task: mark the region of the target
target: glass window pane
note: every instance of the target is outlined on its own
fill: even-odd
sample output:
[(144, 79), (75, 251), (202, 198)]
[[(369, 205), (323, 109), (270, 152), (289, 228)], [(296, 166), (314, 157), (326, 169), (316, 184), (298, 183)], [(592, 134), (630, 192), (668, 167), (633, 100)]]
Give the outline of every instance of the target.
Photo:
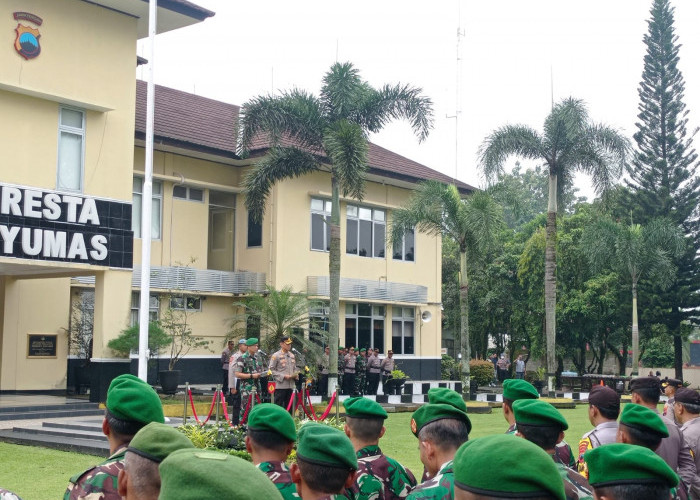
[(61, 108), (61, 115), (60, 119), (61, 125), (82, 129), (83, 127), (83, 113), (80, 111), (65, 108)]
[(394, 241), (393, 244), (392, 255), (394, 260), (402, 260), (403, 258), (403, 246), (402, 241)]
[(384, 316), (384, 306), (373, 306), (373, 314), (375, 317), (380, 316)]
[(133, 178), (132, 191), (135, 193), (142, 193), (142, 189), (143, 181), (141, 178)]
[(185, 186), (177, 185), (173, 187), (173, 196), (176, 198), (186, 199), (187, 197), (187, 189)]
[(414, 354), (414, 324), (411, 322), (404, 322), (404, 337), (403, 341), (404, 345), (404, 354)]
[(152, 209), (151, 220), (151, 239), (160, 239), (161, 236), (160, 231), (161, 213), (160, 215), (161, 208), (160, 199), (152, 199), (152, 204), (151, 211)]
[(404, 317), (409, 318), (414, 318), (414, 308), (406, 307), (404, 308), (403, 309), (403, 313)]
[(374, 220), (377, 221), (384, 221), (385, 219), (385, 212), (382, 210), (374, 210)]
[(347, 347), (355, 346), (357, 342), (356, 335), (356, 318), (346, 318), (345, 323), (345, 337), (344, 346)]
[(361, 304), (358, 304), (358, 316), (370, 317), (371, 315), (372, 308), (370, 304), (363, 303), (359, 303)]
[(378, 257), (382, 258), (385, 257), (385, 226), (382, 224), (374, 224), (374, 257)]
[(359, 242), (358, 255), (367, 257), (372, 255), (372, 224), (370, 221), (360, 220)]
[(326, 251), (330, 251), (331, 232), (330, 231), (330, 219), (329, 215), (324, 217), (325, 222), (324, 227), (325, 225), (326, 247)]
[(414, 261), (415, 249), (414, 250), (415, 242), (415, 235), (413, 230), (411, 230), (406, 233), (404, 238), (405, 242), (404, 244), (405, 260), (413, 262)]
[(364, 318), (360, 317), (358, 320), (357, 343), (356, 348), (367, 348), (371, 346), (372, 337), (371, 334), (371, 326), (372, 320), (369, 318)]
[(58, 156), (58, 189), (80, 190), (82, 149), (82, 136), (62, 131), (60, 134)]
[(347, 219), (346, 238), (346, 253), (351, 254), (357, 255), (358, 251), (358, 232), (357, 234), (358, 220)]
[(133, 194), (132, 211), (132, 231), (134, 231), (134, 238), (141, 238), (141, 212), (142, 194)]
[(358, 210), (356, 206), (350, 205), (348, 205), (346, 210), (347, 216), (352, 217), (357, 217)]
[(161, 195), (162, 191), (162, 183), (158, 181), (154, 181), (153, 183), (152, 181), (152, 194), (155, 195)]
[(401, 321), (392, 321), (392, 349), (395, 354), (403, 354), (402, 345), (402, 325)]
[[(211, 190), (209, 192), (209, 204), (212, 205), (229, 208), (235, 208), (236, 198), (235, 194), (231, 193)], [(155, 194), (155, 188), (154, 191)]]
[(321, 211), (323, 210), (324, 204), (323, 200), (312, 198), (311, 201), (311, 209), (314, 210)]
[(393, 307), (392, 310), (392, 316), (395, 318), (400, 318), (402, 315), (402, 308), (400, 307)]
[(326, 201), (325, 204), (325, 211), (327, 214), (331, 214), (332, 210), (332, 202), (330, 201)]
[(315, 250), (325, 250), (324, 234), (325, 227), (324, 219), (322, 215), (315, 213), (311, 215), (311, 248)]
[(262, 246), (262, 224), (255, 221), (251, 213), (249, 211), (248, 216), (248, 230), (247, 239), (248, 237), (247, 246), (250, 247), (258, 247)]
[(154, 310), (157, 312), (159, 309), (159, 299), (158, 295), (150, 295), (149, 300), (149, 308), (152, 312)]
[(373, 320), (373, 343), (372, 347), (380, 349), (383, 353), (384, 333), (384, 320)]
[(191, 200), (198, 201), (203, 201), (204, 197), (204, 192), (202, 189), (190, 188), (189, 189), (189, 197)]
[(346, 315), (355, 315), (356, 313), (356, 304), (346, 304), (345, 309)]
[(358, 212), (359, 216), (360, 219), (369, 220), (371, 220), (372, 212), (372, 210), (367, 208), (362, 208), (360, 207)]

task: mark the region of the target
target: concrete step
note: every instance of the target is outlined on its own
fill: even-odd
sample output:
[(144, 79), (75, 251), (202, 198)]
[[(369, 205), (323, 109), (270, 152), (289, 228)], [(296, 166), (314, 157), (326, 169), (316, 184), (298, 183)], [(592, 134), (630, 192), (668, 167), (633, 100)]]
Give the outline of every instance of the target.
[(91, 416), (104, 415), (104, 410), (97, 408), (92, 409), (63, 409), (43, 410), (7, 413), (0, 414), (0, 421), (17, 420), (29, 420), (86, 416)]
[(0, 441), (17, 444), (37, 446), (105, 457), (109, 456), (109, 444), (103, 434), (103, 442), (96, 439), (89, 439), (46, 434), (13, 429), (11, 430), (0, 430)]

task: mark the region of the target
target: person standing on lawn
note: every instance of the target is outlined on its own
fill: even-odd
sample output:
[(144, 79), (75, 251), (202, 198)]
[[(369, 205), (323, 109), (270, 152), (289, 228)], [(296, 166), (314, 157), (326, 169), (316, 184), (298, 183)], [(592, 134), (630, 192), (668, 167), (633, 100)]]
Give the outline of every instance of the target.
[(368, 372), (367, 377), (368, 395), (375, 395), (377, 394), (380, 377), (381, 369), (381, 361), (379, 357), (379, 349), (375, 348), (371, 357), (368, 358)]
[(525, 371), (525, 363), (521, 354), (516, 358), (515, 365), (516, 378), (519, 379), (524, 379)]
[(346, 414), (345, 433), (351, 441), (356, 452), (358, 461), (358, 473), (351, 491), (356, 494), (356, 498), (373, 498), (372, 494), (377, 493), (379, 497), (388, 500), (401, 499), (406, 498), (412, 488), (416, 486), (416, 480), (412, 472), (395, 460), (384, 455), (379, 447), (379, 441), (385, 432), (384, 422), (388, 415), (382, 406), (374, 401), (361, 397), (345, 399), (344, 405)]
[(253, 464), (266, 474), (275, 485), (285, 500), (294, 500), (300, 498), (291, 477), (290, 471), (285, 462), (293, 449), (297, 436), (294, 420), (286, 410), (277, 405), (264, 403), (254, 407), (249, 414), (247, 434), (245, 441), (246, 449), (250, 454)]
[(112, 379), (107, 394), (105, 416), (102, 423), (102, 431), (108, 439), (110, 450), (110, 457), (100, 464), (72, 477), (64, 495), (64, 500), (71, 500), (99, 498), (101, 500), (122, 500), (118, 490), (118, 472), (124, 468), (124, 460), (128, 445), (137, 432), (151, 422), (164, 423), (164, 415), (160, 399), (154, 389), (141, 379), (129, 374), (125, 374)]
[(224, 394), (227, 395), (229, 394), (229, 367), (231, 355), (234, 353), (235, 342), (232, 340), (227, 341), (227, 347), (223, 350), (221, 354), (222, 374), (223, 381), (222, 382), (222, 389)]
[(291, 352), (292, 346), (292, 337), (286, 336), (280, 340), (280, 350), (276, 351), (270, 358), (269, 365), (269, 370), (275, 383), (274, 400), (275, 404), (286, 409), (294, 390), (296, 381), (299, 377), (299, 373), (297, 369), (295, 355)]

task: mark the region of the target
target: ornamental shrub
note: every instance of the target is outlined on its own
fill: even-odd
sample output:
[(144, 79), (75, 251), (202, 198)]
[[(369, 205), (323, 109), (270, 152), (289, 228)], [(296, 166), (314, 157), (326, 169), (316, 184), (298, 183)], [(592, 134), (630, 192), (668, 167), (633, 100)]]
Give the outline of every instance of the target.
[(480, 360), (471, 360), (469, 364), (470, 368), (471, 379), (480, 386), (488, 385), (494, 379), (494, 370), (492, 361)]

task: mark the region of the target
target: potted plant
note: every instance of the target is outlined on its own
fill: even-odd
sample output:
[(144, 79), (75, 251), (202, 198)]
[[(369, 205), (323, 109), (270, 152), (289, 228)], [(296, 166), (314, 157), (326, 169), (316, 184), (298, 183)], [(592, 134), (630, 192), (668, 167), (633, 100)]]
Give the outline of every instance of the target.
[(401, 388), (404, 384), (409, 378), (402, 370), (398, 369), (394, 369), (391, 373), (385, 384), (386, 388), (385, 393), (399, 395)]
[[(140, 326), (137, 324), (123, 330), (118, 337), (109, 341), (107, 346), (121, 357), (128, 357), (132, 351), (138, 353)], [(161, 352), (172, 343), (172, 338), (164, 332), (160, 325), (160, 321), (153, 321), (149, 323), (148, 336), (148, 348), (149, 366), (156, 366), (156, 360)]]

